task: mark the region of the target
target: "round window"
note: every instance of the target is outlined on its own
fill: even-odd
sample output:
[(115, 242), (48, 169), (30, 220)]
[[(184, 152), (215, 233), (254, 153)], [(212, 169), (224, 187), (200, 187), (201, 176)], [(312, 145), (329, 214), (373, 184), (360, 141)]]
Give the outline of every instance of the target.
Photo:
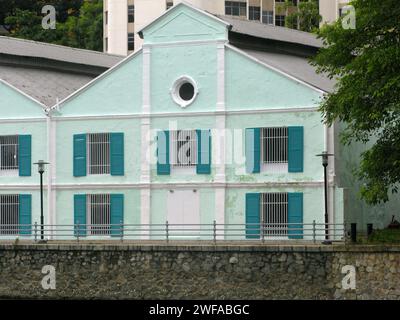
[(195, 99), (198, 92), (196, 84), (193, 79), (190, 78), (190, 77), (184, 76), (175, 81), (173, 87), (171, 91), (173, 100), (179, 105), (182, 107), (186, 107), (192, 103)]

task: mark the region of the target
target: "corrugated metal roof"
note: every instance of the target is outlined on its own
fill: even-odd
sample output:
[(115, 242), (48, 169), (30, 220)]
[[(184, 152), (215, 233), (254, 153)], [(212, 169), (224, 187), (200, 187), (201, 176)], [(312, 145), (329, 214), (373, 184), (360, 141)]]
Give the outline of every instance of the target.
[(315, 67), (309, 64), (309, 60), (306, 58), (278, 53), (245, 49), (239, 49), (258, 60), (288, 74), (313, 86), (327, 92), (332, 92), (337, 81), (329, 79), (325, 74), (317, 74)]
[(317, 48), (323, 47), (323, 42), (319, 39), (314, 34), (297, 30), (265, 24), (258, 21), (253, 21), (245, 20), (235, 17), (218, 15), (219, 18), (229, 23), (232, 27), (231, 31), (237, 33), (244, 34), (260, 38), (273, 40), (291, 43), (304, 45)]
[(94, 51), (86, 50), (51, 44), (9, 37), (0, 36), (0, 54), (5, 54), (18, 56), (40, 58), (66, 62), (70, 63), (79, 64), (108, 68), (119, 62), (124, 56), (112, 55)]

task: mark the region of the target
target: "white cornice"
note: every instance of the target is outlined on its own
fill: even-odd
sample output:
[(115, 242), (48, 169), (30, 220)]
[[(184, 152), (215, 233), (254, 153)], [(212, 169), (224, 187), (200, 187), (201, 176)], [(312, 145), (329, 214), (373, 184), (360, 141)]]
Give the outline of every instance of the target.
[[(94, 189), (102, 190), (107, 189), (113, 190), (128, 189), (140, 189), (144, 188), (159, 189), (188, 188), (266, 188), (318, 188), (323, 187), (323, 181), (306, 181), (302, 182), (294, 181), (290, 181), (286, 182), (228, 182), (224, 183), (212, 182), (184, 182), (156, 183), (102, 183), (104, 184), (99, 183), (65, 184), (53, 184), (53, 188), (60, 190), (71, 190)], [(34, 184), (0, 184), (0, 190), (39, 190), (41, 186)], [(46, 184), (43, 189), (47, 189)]]
[[(275, 113), (312, 112), (316, 112), (320, 109), (317, 107), (298, 107), (294, 108), (273, 108), (263, 109), (245, 110), (247, 109), (240, 110), (218, 111), (190, 112), (177, 112), (155, 113), (148, 114), (142, 113), (122, 114), (116, 115), (96, 115), (74, 116), (54, 116), (53, 120), (57, 121), (61, 121), (98, 120), (107, 119), (111, 120), (118, 119), (151, 118), (178, 117), (186, 117), (228, 115), (226, 116), (233, 115), (254, 114)], [(4, 120), (0, 119), (0, 123)]]

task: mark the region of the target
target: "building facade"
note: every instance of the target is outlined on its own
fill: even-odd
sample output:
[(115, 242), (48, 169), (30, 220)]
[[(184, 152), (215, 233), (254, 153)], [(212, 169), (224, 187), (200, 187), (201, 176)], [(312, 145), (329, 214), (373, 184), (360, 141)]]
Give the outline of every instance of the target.
[[(38, 221), (39, 206), (37, 184), (38, 175), (32, 165), (33, 160), (47, 158), (51, 166), (45, 201), (46, 223), (61, 225), (103, 225), (93, 229), (78, 229), (79, 236), (109, 237), (120, 233), (111, 226), (119, 223), (136, 225), (159, 224), (212, 224), (227, 225), (220, 239), (257, 238), (258, 230), (252, 230), (252, 225), (262, 222), (280, 224), (295, 223), (299, 227), (314, 222), (323, 223), (323, 169), (316, 154), (324, 150), (331, 152), (333, 130), (323, 125), (317, 107), (323, 91), (264, 63), (228, 43), (229, 24), (203, 11), (181, 3), (140, 31), (145, 40), (142, 48), (44, 113), (43, 105), (2, 82), (2, 105), (13, 104), (15, 108), (2, 110), (3, 123), (1, 127), (4, 195), (2, 206), (8, 209), (5, 224), (13, 222), (28, 224)], [(343, 222), (343, 190), (331, 184), (330, 190), (331, 222)], [(273, 229), (288, 239), (306, 239), (310, 236), (287, 226)], [(187, 238), (202, 239), (201, 234), (188, 231)], [(154, 234), (142, 231), (141, 238), (157, 238)], [(247, 231), (235, 231), (235, 224), (249, 227)], [(193, 32), (182, 36), (182, 27)]]
[[(181, 2), (183, 0), (104, 0), (104, 30), (103, 34), (104, 40), (104, 51), (109, 53), (125, 55), (141, 48), (142, 41), (137, 32), (172, 6)], [(285, 26), (285, 18), (287, 14), (295, 11), (299, 0), (293, 0), (293, 6), (286, 8), (284, 5), (285, 0), (234, 0), (230, 1), (222, 0), (186, 0), (186, 2), (215, 15), (225, 15), (247, 20), (256, 21), (269, 25)], [(347, 4), (350, 0), (320, 0), (319, 3), (322, 19), (322, 23), (329, 23), (334, 21), (339, 17), (341, 8)]]
[[(150, 225), (170, 225), (170, 238), (187, 239), (211, 239), (209, 229), (216, 223), (219, 227), (218, 239), (312, 239), (310, 229), (313, 223), (324, 224), (324, 172), (319, 154), (324, 151), (335, 155), (328, 165), (328, 201), (329, 223), (369, 222), (385, 224), (391, 212), (399, 203), (396, 199), (378, 210), (362, 205), (351, 177), (351, 165), (357, 162), (356, 149), (341, 146), (339, 141), (340, 125), (327, 128), (317, 107), (325, 92), (330, 90), (321, 75), (316, 75), (306, 59), (281, 53), (238, 49), (228, 41), (230, 25), (225, 21), (187, 4), (178, 4), (138, 32), (144, 39), (142, 48), (50, 108), (4, 81), (0, 82), (1, 125), (0, 130), (0, 222), (1, 238), (33, 236), (32, 224), (40, 221), (39, 176), (32, 163), (41, 158), (50, 162), (46, 172), (45, 195), (45, 223), (70, 228), (60, 233), (51, 229), (45, 234), (52, 239), (78, 237), (108, 239), (121, 236), (120, 224), (129, 225), (131, 229), (125, 236), (132, 239), (165, 239), (165, 233), (145, 228)], [(331, 239), (342, 240), (343, 233), (333, 227)], [(268, 230), (260, 232), (259, 223), (268, 223)], [(20, 225), (18, 232), (11, 232), (14, 224)], [(190, 228), (189, 224), (201, 226), (201, 230)], [(293, 60), (297, 68), (289, 70)], [(182, 28), (191, 32), (182, 35)]]

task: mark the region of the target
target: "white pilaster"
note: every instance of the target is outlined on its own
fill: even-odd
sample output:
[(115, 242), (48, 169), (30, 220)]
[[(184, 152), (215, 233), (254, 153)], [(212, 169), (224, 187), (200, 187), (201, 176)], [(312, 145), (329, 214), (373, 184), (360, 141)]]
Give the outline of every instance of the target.
[[(225, 99), (225, 43), (221, 43), (217, 45), (217, 99), (216, 110), (223, 113), (216, 116), (216, 134), (214, 135), (217, 139), (214, 144), (215, 145), (214, 154), (218, 156), (213, 158), (216, 170), (215, 182), (222, 184), (222, 187), (216, 188), (215, 191), (215, 219), (218, 224), (225, 224), (225, 191), (226, 176), (225, 172), (226, 162), (226, 130)], [(223, 239), (224, 235), (218, 237), (219, 239)]]
[[(141, 190), (141, 224), (150, 224), (151, 206), (150, 174), (151, 165), (150, 156), (150, 129), (151, 125), (150, 120), (151, 95), (150, 88), (150, 74), (151, 52), (150, 47), (144, 46), (143, 49), (143, 87), (142, 98), (143, 102), (142, 107), (142, 113), (144, 116), (141, 121), (141, 174), (140, 181), (146, 185)], [(141, 239), (149, 239), (149, 233), (143, 230)]]
[[(56, 122), (52, 121), (51, 112), (50, 110), (47, 119), (47, 158), (49, 163), (47, 170), (47, 224), (51, 225), (55, 225), (57, 221), (56, 218), (56, 191), (54, 187), (56, 183)], [(54, 237), (53, 230), (51, 230), (49, 238), (50, 240)]]

